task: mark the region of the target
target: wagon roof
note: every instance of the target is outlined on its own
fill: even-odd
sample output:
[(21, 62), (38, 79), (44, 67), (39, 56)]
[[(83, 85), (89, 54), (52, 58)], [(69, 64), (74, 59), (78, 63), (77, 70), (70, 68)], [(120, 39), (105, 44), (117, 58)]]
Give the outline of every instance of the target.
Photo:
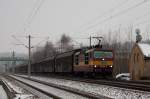
[(48, 57), (39, 61), (33, 62), (32, 63), (32, 64), (36, 64), (44, 62), (49, 61), (54, 59), (54, 56), (50, 56), (52, 57)]
[(145, 57), (150, 57), (150, 44), (143, 43), (139, 43), (138, 45), (141, 50), (143, 53)]
[(74, 55), (72, 54), (76, 51), (70, 51), (68, 52), (62, 53), (57, 55), (56, 58), (60, 58), (69, 56)]

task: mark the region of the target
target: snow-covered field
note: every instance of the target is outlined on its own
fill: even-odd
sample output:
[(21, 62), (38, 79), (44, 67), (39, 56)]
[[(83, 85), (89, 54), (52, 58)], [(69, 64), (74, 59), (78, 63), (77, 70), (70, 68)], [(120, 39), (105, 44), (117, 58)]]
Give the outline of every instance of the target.
[(44, 77), (46, 78), (42, 77), (37, 77), (33, 76), (35, 77), (32, 76), (32, 78), (40, 80), (47, 82), (48, 82), (60, 85), (69, 87), (78, 89), (80, 90), (89, 92), (97, 95), (101, 95), (106, 96), (111, 98), (120, 99), (150, 99), (150, 92), (142, 91), (135, 90), (122, 88), (114, 87), (105, 85), (93, 84), (81, 82), (68, 80), (62, 79), (52, 78), (48, 77), (50, 78)]

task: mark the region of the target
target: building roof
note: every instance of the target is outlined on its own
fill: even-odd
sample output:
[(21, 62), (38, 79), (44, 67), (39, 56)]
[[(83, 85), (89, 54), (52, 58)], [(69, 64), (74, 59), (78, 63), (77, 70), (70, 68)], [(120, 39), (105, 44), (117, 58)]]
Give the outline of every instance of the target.
[(150, 44), (140, 43), (138, 43), (138, 45), (143, 53), (145, 57), (150, 57)]

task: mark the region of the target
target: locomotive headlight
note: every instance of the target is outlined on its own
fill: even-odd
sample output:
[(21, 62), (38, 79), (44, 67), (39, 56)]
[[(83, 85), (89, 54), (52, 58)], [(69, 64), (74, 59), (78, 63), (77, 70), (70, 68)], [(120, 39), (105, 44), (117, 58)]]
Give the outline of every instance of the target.
[(103, 58), (102, 60), (104, 61), (106, 59)]
[(114, 66), (111, 65), (110, 67), (112, 68)]
[(98, 66), (94, 65), (95, 68)]

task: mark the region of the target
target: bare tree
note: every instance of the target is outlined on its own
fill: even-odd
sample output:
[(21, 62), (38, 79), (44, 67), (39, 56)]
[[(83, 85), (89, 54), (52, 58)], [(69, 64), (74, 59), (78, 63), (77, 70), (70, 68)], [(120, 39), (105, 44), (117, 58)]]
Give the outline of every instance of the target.
[(44, 48), (44, 57), (48, 57), (56, 55), (55, 54), (56, 48), (55, 50), (54, 46), (52, 42), (48, 42), (47, 40), (45, 47)]
[(56, 53), (56, 48), (54, 46), (52, 42), (49, 42), (47, 41), (44, 47), (37, 47), (35, 52), (33, 53), (32, 58), (33, 63), (34, 62), (39, 61), (46, 58), (52, 56), (56, 56), (54, 55), (58, 53)]
[(73, 45), (71, 43), (72, 39), (71, 41), (71, 37), (70, 37), (65, 34), (63, 34), (60, 39), (59, 42), (60, 45), (59, 46), (61, 50), (61, 52), (68, 51), (73, 49)]
[[(61, 53), (57, 50), (58, 48), (53, 46), (55, 45), (53, 43), (49, 41), (50, 42), (47, 41), (45, 45), (46, 46), (41, 47), (37, 47), (36, 50), (32, 55), (32, 62), (35, 62), (40, 61), (46, 58), (54, 56), (59, 53)], [(70, 37), (64, 34), (63, 34), (58, 42), (58, 44), (59, 46), (57, 47), (61, 48), (61, 52), (68, 51), (73, 49), (73, 45), (71, 44), (71, 40), (72, 41)]]

